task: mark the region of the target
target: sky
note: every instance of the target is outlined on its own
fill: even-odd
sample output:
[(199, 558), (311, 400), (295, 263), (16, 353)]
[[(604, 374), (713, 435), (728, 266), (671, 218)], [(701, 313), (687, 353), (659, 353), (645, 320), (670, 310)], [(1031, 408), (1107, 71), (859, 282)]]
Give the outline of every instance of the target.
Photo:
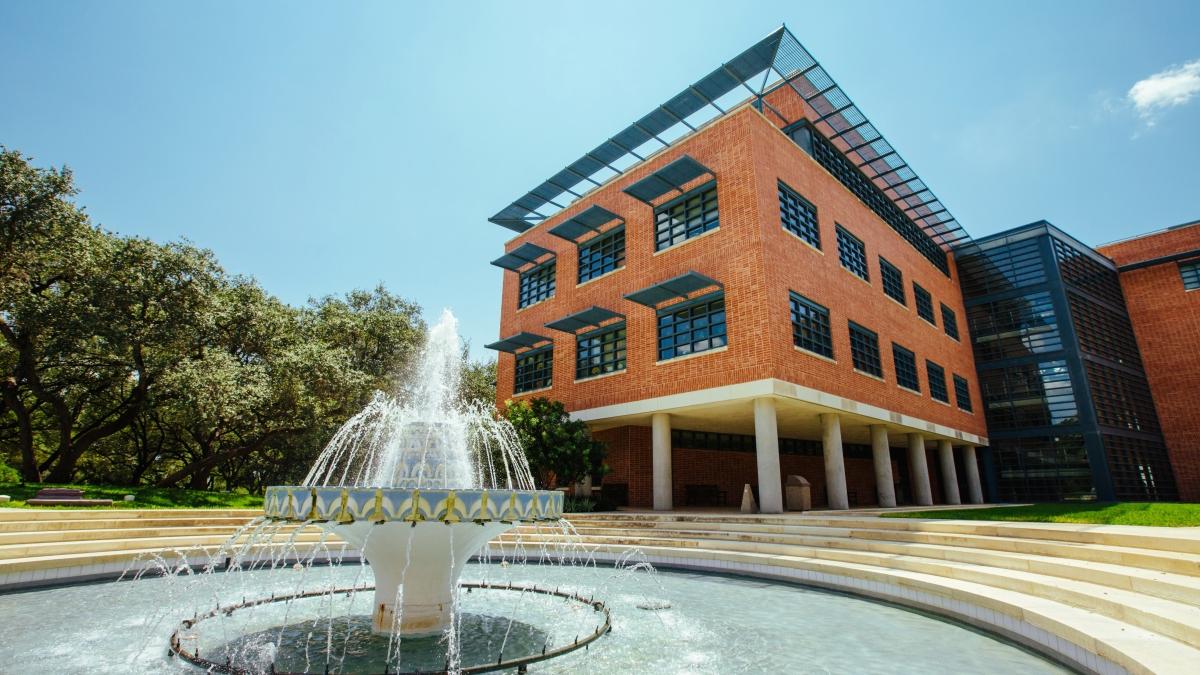
[(489, 265), (512, 234), (486, 218), (785, 22), (973, 236), (980, 236), (1044, 218), (1093, 246), (1200, 218), (1200, 2), (908, 2), (565, 2), (88, 2), (0, 0), (0, 145), (31, 155), (38, 166), (71, 166), (92, 221), (112, 231), (164, 241), (185, 239), (214, 251), (228, 272), (256, 277), (264, 288), (291, 304), (380, 284), (423, 305), (428, 319), (451, 307), (477, 358), (498, 335), (501, 269)]

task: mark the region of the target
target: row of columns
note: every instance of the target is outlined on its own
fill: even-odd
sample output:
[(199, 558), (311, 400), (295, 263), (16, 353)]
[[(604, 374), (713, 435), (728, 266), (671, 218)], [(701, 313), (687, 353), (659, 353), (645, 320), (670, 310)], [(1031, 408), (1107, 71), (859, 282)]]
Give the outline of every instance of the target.
[[(781, 513), (784, 509), (779, 453), (779, 440), (774, 399), (764, 397), (753, 400), (760, 512)], [(829, 509), (849, 509), (840, 419), (838, 413), (821, 413), (821, 423), (826, 491)], [(652, 434), (653, 507), (657, 510), (672, 509), (671, 434), (670, 414), (656, 413), (651, 416)], [(887, 426), (881, 424), (869, 426), (878, 503), (882, 508), (896, 507), (896, 501)], [(913, 498), (916, 505), (932, 505), (933, 501), (923, 434), (908, 433), (908, 462), (914, 490)], [(951, 441), (938, 440), (937, 453), (942, 475), (945, 503), (962, 504)], [(983, 496), (974, 446), (963, 446), (962, 451), (970, 504), (983, 503)]]

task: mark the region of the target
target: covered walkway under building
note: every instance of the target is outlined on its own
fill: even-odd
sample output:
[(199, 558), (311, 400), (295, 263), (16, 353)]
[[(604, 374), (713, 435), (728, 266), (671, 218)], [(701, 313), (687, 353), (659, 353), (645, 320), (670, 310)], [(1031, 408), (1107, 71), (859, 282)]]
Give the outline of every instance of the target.
[(605, 495), (624, 506), (671, 510), (675, 508), (740, 505), (744, 484), (753, 486), (761, 513), (780, 513), (786, 510), (784, 484), (788, 475), (800, 475), (811, 483), (813, 508), (847, 509), (852, 507), (984, 503), (976, 447), (987, 446), (987, 438), (773, 378), (574, 412), (573, 416), (588, 423), (596, 437), (609, 443), (608, 474), (604, 477)]

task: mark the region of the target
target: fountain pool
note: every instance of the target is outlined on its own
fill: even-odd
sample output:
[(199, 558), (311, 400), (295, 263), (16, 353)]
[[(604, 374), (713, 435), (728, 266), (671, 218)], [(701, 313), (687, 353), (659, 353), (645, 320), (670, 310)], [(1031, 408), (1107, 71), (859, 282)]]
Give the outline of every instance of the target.
[[(862, 672), (914, 673), (1061, 673), (1070, 672), (1021, 648), (966, 627), (898, 607), (801, 586), (747, 578), (674, 571), (632, 575), (604, 567), (512, 566), (467, 564), (463, 581), (509, 582), (605, 590), (605, 598), (612, 610), (613, 631), (590, 647), (530, 667), (530, 672), (795, 673)], [(148, 635), (144, 625), (160, 612), (164, 596), (175, 579), (146, 577), (134, 582), (106, 582), (0, 594), (0, 671), (74, 673), (183, 673), (200, 671), (166, 655), (164, 644), (175, 624), (166, 622)], [(369, 594), (363, 593), (354, 602), (340, 597), (333, 606), (307, 601), (243, 611), (198, 624), (200, 652), (217, 658), (228, 648), (266, 656), (278, 638), (281, 646), (274, 656), (280, 669), (339, 672), (382, 672), (377, 664), (388, 651), (388, 638), (371, 631)], [(460, 596), (460, 629), (472, 639), (463, 645), (463, 663), (495, 661), (503, 643), (505, 658), (539, 651), (547, 640), (560, 645), (594, 624), (593, 612), (558, 600), (520, 599), (520, 615), (510, 621), (517, 599), (506, 592), (474, 592)], [(401, 648), (402, 669), (441, 668), (446, 645), (436, 638), (407, 638)], [(351, 586), (371, 577), (359, 565), (308, 569), (312, 586), (329, 583)], [(294, 591), (296, 582), (291, 570), (244, 572), (263, 593)], [(652, 612), (638, 607), (666, 598), (671, 608)], [(213, 602), (237, 602), (240, 592), (232, 589)], [(336, 616), (331, 632), (321, 617)]]

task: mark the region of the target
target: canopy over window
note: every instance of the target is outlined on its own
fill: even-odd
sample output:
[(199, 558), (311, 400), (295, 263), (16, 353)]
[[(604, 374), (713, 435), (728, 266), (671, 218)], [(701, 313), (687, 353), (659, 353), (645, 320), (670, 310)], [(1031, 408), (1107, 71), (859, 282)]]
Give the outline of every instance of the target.
[(495, 260), (490, 264), (510, 270), (516, 271), (526, 265), (534, 263), (544, 255), (554, 253), (549, 250), (531, 243), (524, 243), (519, 247)]
[(572, 314), (544, 325), (548, 328), (569, 333), (574, 333), (583, 328), (598, 327), (605, 321), (618, 318), (625, 318), (622, 314), (596, 306)]
[(621, 217), (598, 205), (594, 205), (572, 217), (567, 219), (549, 231), (550, 233), (574, 243), (581, 237), (589, 233), (599, 233), (602, 226), (615, 220), (624, 221)]
[(694, 271), (690, 271), (685, 274), (656, 284), (624, 296), (628, 300), (653, 308), (668, 300), (675, 299), (686, 299), (690, 293), (712, 286), (723, 287), (719, 282)]
[(521, 332), (512, 336), (505, 338), (493, 343), (486, 345), (486, 348), (510, 353), (514, 353), (521, 349), (525, 349), (532, 348), (542, 343), (550, 342), (550, 338), (528, 332)]
[(624, 189), (626, 193), (645, 203), (653, 205), (654, 200), (672, 191), (684, 193), (683, 186), (693, 180), (705, 175), (714, 175), (708, 168), (687, 154), (668, 164), (648, 176)]

